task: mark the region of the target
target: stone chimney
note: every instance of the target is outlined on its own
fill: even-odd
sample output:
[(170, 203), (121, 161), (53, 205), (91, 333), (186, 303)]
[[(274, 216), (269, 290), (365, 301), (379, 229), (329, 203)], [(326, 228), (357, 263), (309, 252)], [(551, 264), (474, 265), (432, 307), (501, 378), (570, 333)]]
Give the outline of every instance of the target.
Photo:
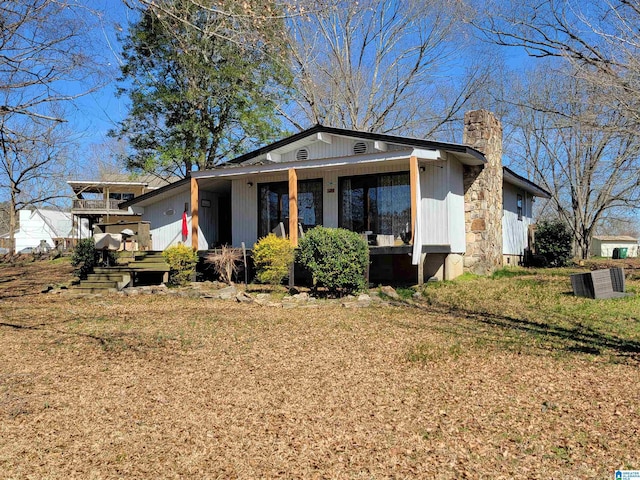
[(465, 113), (463, 143), (478, 150), (485, 155), (488, 163), (483, 166), (464, 166), (464, 186), (466, 249), (464, 264), (465, 271), (483, 275), (489, 274), (502, 265), (503, 236), (502, 229), (503, 194), (502, 145), (502, 127), (500, 122), (491, 112), (484, 110), (476, 110)]

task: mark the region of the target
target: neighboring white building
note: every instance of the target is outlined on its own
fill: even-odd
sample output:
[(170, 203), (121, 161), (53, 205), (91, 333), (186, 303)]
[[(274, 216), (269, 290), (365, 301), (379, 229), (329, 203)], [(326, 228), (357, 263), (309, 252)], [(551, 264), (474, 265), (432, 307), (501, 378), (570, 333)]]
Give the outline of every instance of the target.
[(627, 248), (627, 257), (639, 257), (639, 252), (638, 239), (628, 236), (594, 236), (592, 240), (591, 255), (595, 256), (612, 258), (613, 256), (615, 248)]
[[(62, 249), (71, 247), (72, 238), (77, 238), (78, 234), (73, 235), (73, 225), (71, 213), (56, 210), (44, 209), (23, 209), (18, 212), (19, 218), (19, 226), (14, 235), (15, 241), (15, 251), (18, 252), (25, 248), (35, 248), (40, 246), (43, 241), (50, 248), (54, 248), (59, 245)], [(88, 231), (85, 226), (83, 230), (84, 237), (88, 236)], [(2, 237), (9, 238), (8, 233)]]

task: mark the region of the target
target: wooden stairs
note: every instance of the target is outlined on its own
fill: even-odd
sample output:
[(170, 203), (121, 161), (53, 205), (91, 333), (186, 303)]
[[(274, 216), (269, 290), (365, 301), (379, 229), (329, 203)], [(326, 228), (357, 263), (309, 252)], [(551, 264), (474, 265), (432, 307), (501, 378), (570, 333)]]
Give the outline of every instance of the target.
[(105, 267), (95, 267), (92, 273), (88, 275), (86, 280), (82, 280), (70, 290), (74, 293), (86, 294), (107, 293), (117, 292), (128, 286), (149, 285), (157, 285), (168, 282), (169, 265), (165, 262), (161, 252), (144, 251), (146, 252), (135, 252), (135, 256), (131, 256), (130, 252), (126, 252), (120, 256), (116, 265)]

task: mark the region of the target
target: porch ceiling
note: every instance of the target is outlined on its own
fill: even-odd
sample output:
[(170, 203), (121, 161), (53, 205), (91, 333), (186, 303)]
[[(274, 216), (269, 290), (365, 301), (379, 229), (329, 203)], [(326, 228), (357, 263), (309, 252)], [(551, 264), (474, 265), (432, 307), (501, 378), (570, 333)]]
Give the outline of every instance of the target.
[[(175, 196), (177, 194), (190, 191), (190, 184), (189, 179), (184, 179), (173, 184), (171, 188), (160, 189), (155, 191), (150, 192), (144, 195), (123, 203), (124, 208), (131, 205), (143, 207), (153, 204), (161, 200)], [(231, 190), (231, 183), (229, 179), (209, 178), (199, 180), (199, 187), (201, 190), (221, 193), (229, 193)]]

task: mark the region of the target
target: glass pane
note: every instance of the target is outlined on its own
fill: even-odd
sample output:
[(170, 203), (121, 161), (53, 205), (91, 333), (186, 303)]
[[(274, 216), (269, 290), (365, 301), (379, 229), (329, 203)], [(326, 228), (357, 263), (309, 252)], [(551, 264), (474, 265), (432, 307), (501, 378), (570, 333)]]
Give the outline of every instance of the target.
[[(288, 182), (278, 182), (260, 185), (259, 208), (259, 237), (263, 237), (277, 227), (278, 223), (282, 222), (287, 232), (289, 228), (289, 207)], [(322, 179), (306, 180), (298, 183), (298, 213), (299, 221), (305, 230), (321, 224), (323, 219), (322, 200)]]
[(300, 182), (298, 196), (298, 207), (299, 223), (301, 223), (304, 230), (310, 229), (317, 225), (321, 225), (323, 221), (322, 190), (322, 180), (309, 180)]
[(344, 178), (340, 179), (341, 204), (340, 221), (340, 226), (358, 232), (370, 231), (376, 234), (391, 235), (405, 237), (410, 230), (411, 207), (409, 173), (395, 173)]

